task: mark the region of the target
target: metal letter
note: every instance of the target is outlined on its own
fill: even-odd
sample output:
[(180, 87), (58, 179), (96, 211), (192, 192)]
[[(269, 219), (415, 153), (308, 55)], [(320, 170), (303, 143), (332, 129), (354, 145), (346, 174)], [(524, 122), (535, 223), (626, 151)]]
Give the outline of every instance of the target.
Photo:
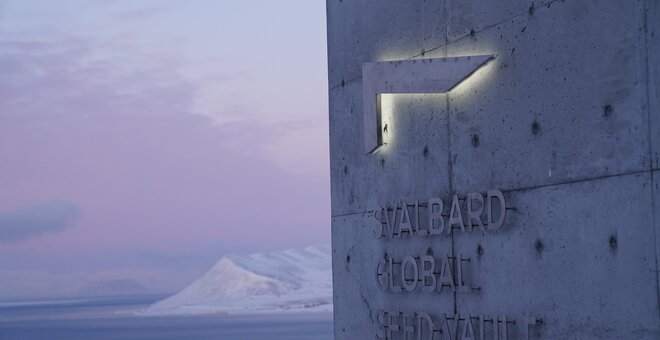
[[(393, 339), (392, 332), (400, 331), (399, 330), (400, 328), (397, 320), (399, 316), (399, 312), (397, 311), (395, 312), (389, 312), (387, 316), (388, 316), (388, 323), (387, 332), (386, 330), (387, 339)], [(393, 314), (396, 313), (396, 316)]]
[(526, 340), (530, 340), (530, 336), (529, 327), (535, 325), (536, 323), (536, 318), (534, 317), (525, 317), (521, 318), (522, 322), (521, 323), (522, 327), (523, 337)]
[(432, 340), (433, 338), (434, 325), (431, 317), (428, 313), (422, 312), (418, 312), (417, 315), (417, 331), (418, 329), (417, 336), (417, 340), (422, 340), (423, 338), (422, 333), (423, 335), (423, 329), (422, 320), (426, 320), (428, 326), (428, 330), (429, 330), (426, 337), (426, 340)]
[[(429, 200), (428, 206), (429, 224), (429, 234), (434, 235), (441, 234), (445, 228), (445, 222), (442, 214), (444, 207), (442, 199), (438, 198), (433, 198)], [(439, 207), (436, 212), (435, 207)], [(436, 225), (436, 221), (439, 223)]]
[[(468, 193), (467, 198), (467, 230), (471, 233), (473, 226), (473, 220), (477, 220), (477, 227), (481, 228), (481, 230), (485, 232), (485, 229), (481, 219), (481, 215), (484, 209), (484, 201), (483, 196), (479, 193)], [(473, 204), (472, 204), (475, 200), (479, 202), (479, 211), (475, 210)]]
[[(499, 322), (503, 327), (502, 326), (503, 331), (502, 336), (502, 340), (508, 340), (508, 328), (507, 319), (506, 315), (503, 315), (499, 317)], [(499, 331), (499, 326), (498, 329)]]
[(389, 235), (391, 239), (394, 235), (394, 231), (396, 220), (398, 207), (395, 206), (394, 213), (394, 217), (390, 219), (389, 209), (386, 205), (385, 211), (384, 209), (385, 215), (385, 222), (388, 229)]
[(407, 202), (404, 201), (401, 208), (402, 210), (399, 221), (399, 235), (402, 236), (404, 231), (406, 231), (410, 237), (413, 235), (413, 230), (410, 215), (408, 210), (408, 206)]
[(398, 222), (397, 216), (399, 209), (399, 207), (398, 202), (394, 210), (395, 211), (394, 218), (394, 222), (392, 231), (393, 233), (393, 237), (401, 238), (400, 226)]
[[(445, 323), (447, 332), (447, 334), (450, 340), (458, 340), (458, 330), (459, 316), (460, 315), (456, 314), (451, 318), (447, 317), (447, 316), (448, 315), (444, 314)], [(448, 320), (452, 319), (455, 321), (454, 326), (452, 331)]]
[(394, 275), (395, 271), (393, 269), (394, 262), (392, 257), (389, 257), (388, 261), (389, 265), (389, 268), (388, 272), (389, 276), (389, 287), (391, 292), (397, 293), (401, 292), (401, 287), (399, 286), (394, 285)]
[(499, 332), (499, 321), (497, 320), (497, 316), (493, 316), (492, 320), (493, 328), (493, 338), (494, 340), (498, 340), (500, 339)]
[(447, 285), (451, 287), (452, 291), (456, 291), (450, 263), (451, 260), (448, 254), (443, 260), (441, 271), (440, 281), (437, 286), (439, 287), (437, 291), (441, 292), (443, 286)]
[(464, 283), (463, 276), (463, 268), (462, 263), (465, 262), (470, 262), (470, 259), (464, 259), (462, 258), (462, 254), (458, 254), (458, 259), (456, 264), (457, 280), (456, 285), (457, 283), (457, 290), (460, 292), (469, 292), (472, 290), (469, 286)]
[[(424, 291), (431, 292), (435, 290), (436, 286), (436, 278), (434, 273), (436, 265), (434, 257), (429, 255), (421, 256), (421, 262), (422, 290)], [(431, 284), (427, 286), (427, 278), (430, 278)], [(426, 263), (430, 263), (430, 268), (427, 269)]]
[(467, 316), (465, 316), (465, 322), (466, 322), (462, 333), (461, 340), (476, 340), (475, 337), (475, 332), (472, 323), (470, 314), (467, 314)]
[(386, 313), (382, 310), (377, 310), (376, 313), (376, 337), (380, 339), (387, 339), (386, 334), (386, 329), (387, 325), (386, 320)]
[[(499, 229), (502, 225), (504, 220), (506, 211), (505, 200), (503, 195), (501, 191), (497, 190), (489, 190), (487, 193), (486, 205), (487, 211), (487, 219), (488, 225), (487, 229), (490, 231), (494, 231)], [(492, 198), (498, 198), (500, 205), (498, 221), (493, 221)]]
[(451, 207), (448, 225), (446, 232), (448, 234), (452, 231), (453, 225), (458, 224), (462, 232), (465, 232), (465, 228), (461, 210), (459, 201), (457, 195), (454, 195)]
[[(376, 234), (376, 239), (382, 239), (385, 233), (385, 228), (384, 224), (383, 215), (387, 211), (383, 208), (380, 208), (380, 210), (378, 209), (374, 210), (374, 218), (379, 221), (380, 228), (380, 232), (374, 232), (375, 236)], [(379, 212), (381, 216), (381, 218), (377, 218)]]
[[(386, 291), (388, 288), (388, 282), (389, 274), (387, 271), (387, 263), (386, 259), (382, 258), (381, 258), (377, 266), (376, 271), (376, 276), (377, 286), (381, 289)], [(381, 271), (381, 267), (385, 267), (385, 272)], [(380, 279), (384, 276), (385, 276), (385, 278), (384, 282)]]
[(418, 236), (424, 236), (428, 235), (428, 230), (423, 229), (421, 228), (420, 217), (419, 201), (415, 201), (415, 215), (416, 215), (414, 228), (415, 230), (415, 235)]
[[(403, 287), (409, 292), (414, 291), (417, 285), (419, 274), (418, 266), (416, 261), (414, 257), (410, 256), (406, 256), (403, 260), (401, 267), (401, 275)], [(413, 265), (412, 266), (413, 275), (412, 284), (409, 284), (409, 280), (406, 277), (406, 270), (409, 264)]]
[(409, 339), (409, 335), (413, 335), (415, 331), (414, 325), (413, 324), (409, 324), (408, 321), (413, 321), (414, 317), (414, 313), (404, 313), (403, 316), (403, 327), (404, 339), (407, 340)]

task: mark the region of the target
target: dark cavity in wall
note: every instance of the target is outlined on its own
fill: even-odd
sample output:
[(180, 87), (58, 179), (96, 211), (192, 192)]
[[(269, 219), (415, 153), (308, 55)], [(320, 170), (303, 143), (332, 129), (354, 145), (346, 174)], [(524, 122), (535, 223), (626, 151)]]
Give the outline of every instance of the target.
[(609, 104), (603, 106), (603, 117), (608, 118), (612, 116), (613, 111), (613, 107)]
[(534, 121), (532, 125), (532, 129), (531, 130), (533, 135), (537, 135), (540, 131), (541, 128), (539, 123), (536, 121)]
[(473, 134), (471, 138), (471, 142), (474, 147), (478, 147), (480, 144), (480, 140), (479, 136), (475, 133), (476, 134)]
[(543, 243), (540, 239), (536, 239), (534, 246), (536, 251), (539, 255), (543, 252), (544, 248), (544, 244)]

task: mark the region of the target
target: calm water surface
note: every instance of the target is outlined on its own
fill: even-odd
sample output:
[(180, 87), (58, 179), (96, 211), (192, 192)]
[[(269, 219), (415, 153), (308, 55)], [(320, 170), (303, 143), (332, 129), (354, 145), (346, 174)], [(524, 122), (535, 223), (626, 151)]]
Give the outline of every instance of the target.
[(163, 296), (147, 296), (141, 297), (68, 300), (64, 301), (39, 301), (15, 303), (0, 303), (0, 340), (19, 339), (23, 340), (44, 339), (204, 339), (252, 339), (256, 340), (313, 339), (327, 340), (332, 339), (332, 317), (331, 313), (283, 315), (232, 316), (221, 315), (199, 316), (137, 316), (132, 313), (147, 306)]

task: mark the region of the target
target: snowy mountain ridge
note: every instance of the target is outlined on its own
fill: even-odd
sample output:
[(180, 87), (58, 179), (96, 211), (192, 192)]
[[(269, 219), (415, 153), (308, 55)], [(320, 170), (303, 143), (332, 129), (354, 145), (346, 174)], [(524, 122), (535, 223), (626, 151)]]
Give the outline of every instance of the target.
[(331, 250), (329, 246), (313, 246), (301, 250), (291, 249), (280, 252), (260, 253), (242, 256), (231, 255), (221, 258), (208, 272), (178, 293), (152, 305), (141, 313), (148, 314), (256, 313), (318, 311), (332, 311), (332, 301)]

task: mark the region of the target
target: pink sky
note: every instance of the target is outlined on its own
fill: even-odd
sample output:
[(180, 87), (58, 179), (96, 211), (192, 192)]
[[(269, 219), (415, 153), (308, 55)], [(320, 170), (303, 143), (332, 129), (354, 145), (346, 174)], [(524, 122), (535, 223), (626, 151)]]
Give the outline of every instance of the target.
[[(223, 255), (329, 243), (329, 183), (324, 2), (306, 0), (277, 2), (263, 1), (64, 1), (50, 2), (17, 0), (0, 3), (0, 187), (0, 299), (31, 295), (73, 294), (91, 280), (134, 279), (154, 290), (176, 290), (204, 271)], [(285, 15), (294, 7), (299, 16)]]

